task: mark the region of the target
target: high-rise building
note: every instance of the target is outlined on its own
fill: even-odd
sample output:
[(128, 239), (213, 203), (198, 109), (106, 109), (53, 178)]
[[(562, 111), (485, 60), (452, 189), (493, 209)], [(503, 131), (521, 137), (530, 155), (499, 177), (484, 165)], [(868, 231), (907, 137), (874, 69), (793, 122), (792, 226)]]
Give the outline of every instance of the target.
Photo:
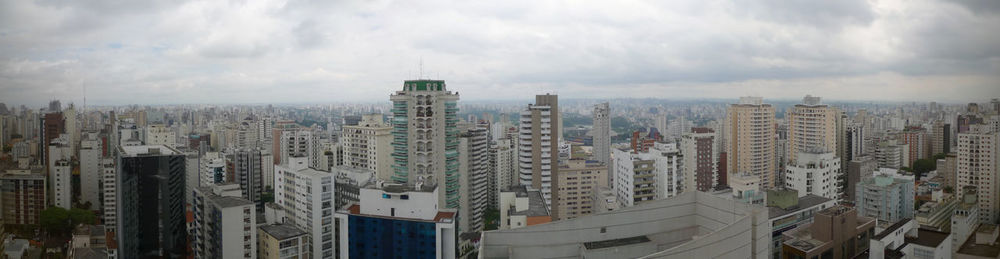
[(79, 155), (80, 171), (79, 175), (80, 181), (80, 198), (79, 202), (82, 204), (90, 203), (92, 208), (100, 208), (102, 196), (101, 194), (102, 176), (103, 143), (96, 133), (87, 133), (83, 135), (83, 139), (80, 144)]
[(194, 199), (192, 210), (194, 221), (191, 239), (194, 258), (256, 258), (257, 251), (256, 216), (257, 215), (254, 202), (241, 197), (240, 185), (234, 184), (197, 187), (193, 191)]
[(414, 184), (421, 182), (443, 187), (438, 203), (448, 208), (458, 208), (460, 204), (459, 160), (458, 156), (459, 136), (457, 112), (458, 92), (449, 92), (443, 80), (406, 80), (402, 88), (389, 97), (393, 103), (392, 118), (393, 149), (391, 155), (393, 159), (393, 173), (390, 177), (392, 182)]
[(911, 128), (899, 133), (898, 136), (899, 143), (907, 145), (908, 149), (903, 151), (908, 153), (908, 160), (904, 160), (904, 166), (908, 167), (912, 167), (914, 162), (919, 159), (923, 159), (931, 156), (929, 148), (930, 138), (925, 130), (921, 128)]
[(684, 133), (681, 138), (681, 153), (684, 157), (683, 178), (684, 178), (683, 191), (712, 191), (717, 181), (717, 165), (719, 150), (715, 149), (716, 134), (709, 128), (692, 128), (690, 132)]
[[(56, 111), (44, 114), (41, 118), (40, 135), (40, 142), (36, 144), (42, 145), (39, 149), (41, 156), (39, 160), (42, 164), (47, 165), (51, 163), (49, 157), (49, 146), (51, 145), (51, 141), (59, 137), (63, 132), (65, 123), (61, 112)], [(46, 172), (48, 175), (48, 168)]]
[(46, 207), (46, 178), (40, 167), (36, 169), (26, 169), (8, 170), (0, 174), (0, 223), (7, 225), (36, 225), (40, 224), (40, 214)]
[(798, 154), (796, 159), (786, 166), (785, 179), (785, 187), (799, 191), (797, 196), (801, 197), (810, 194), (831, 199), (838, 199), (841, 193), (837, 187), (837, 177), (841, 168), (840, 159), (836, 158), (833, 152), (822, 152), (818, 150), (812, 151), (803, 151)]
[(317, 154), (313, 154), (318, 144), (318, 136), (314, 136), (312, 131), (306, 128), (307, 129), (292, 129), (284, 130), (280, 132), (281, 139), (278, 141), (280, 146), (279, 152), (281, 164), (290, 159), (289, 157), (306, 157), (309, 161), (308, 167), (318, 168), (319, 161), (315, 159)]
[(846, 167), (846, 177), (847, 179), (844, 192), (846, 196), (844, 200), (853, 203), (856, 199), (855, 195), (856, 193), (856, 184), (865, 178), (872, 177), (878, 166), (877, 162), (873, 157), (865, 155), (866, 156), (859, 156), (848, 162), (848, 165), (841, 167)]
[(972, 125), (968, 131), (958, 134), (956, 178), (957, 182), (956, 193), (963, 193), (969, 187), (976, 187), (978, 196), (980, 222), (985, 223), (995, 223), (998, 218), (1000, 195), (997, 188), (1000, 188), (1000, 171), (998, 171), (998, 159), (1000, 159), (1000, 137), (986, 125)]
[(52, 140), (48, 149), (48, 159), (49, 177), (48, 175), (50, 205), (68, 209), (72, 208), (73, 187), (72, 180), (72, 147), (69, 145), (68, 134), (61, 134), (60, 137)]
[(557, 95), (545, 94), (547, 95), (536, 95), (535, 103), (529, 106), (522, 112), (519, 127), (518, 148), (518, 158), (519, 184), (528, 186), (530, 190), (540, 190), (547, 205), (551, 207), (553, 180), (554, 175), (558, 174), (559, 136), (559, 127), (558, 123), (560, 115)]
[(108, 250), (110, 258), (138, 258), (147, 256), (178, 257), (186, 254), (187, 236), (185, 218), (184, 191), (185, 158), (183, 154), (175, 149), (161, 145), (156, 146), (120, 146), (115, 152), (116, 160), (113, 164), (118, 168), (105, 172), (105, 219), (112, 218), (114, 227), (109, 227)]
[(357, 125), (344, 125), (341, 137), (342, 153), (342, 160), (345, 165), (356, 168), (363, 168), (375, 172), (376, 178), (380, 180), (388, 181), (392, 175), (391, 144), (393, 138), (391, 134), (392, 128), (382, 120), (382, 114), (366, 114), (362, 118)]
[(747, 174), (760, 178), (759, 184), (764, 188), (774, 188), (776, 181), (776, 170), (774, 161), (775, 109), (769, 104), (764, 104), (761, 97), (741, 97), (739, 104), (733, 104), (728, 107), (725, 127), (727, 146), (726, 158), (727, 164), (727, 171), (730, 176), (742, 174)]
[(593, 151), (594, 159), (602, 163), (606, 164), (610, 163), (611, 148), (610, 131), (610, 109), (608, 101), (595, 105), (593, 112), (593, 128), (592, 132), (593, 138)]
[(260, 150), (253, 148), (242, 148), (234, 151), (227, 155), (228, 164), (231, 165), (231, 171), (234, 177), (232, 182), (238, 184), (241, 190), (243, 191), (241, 197), (254, 203), (258, 214), (264, 213), (264, 202), (262, 198), (263, 190), (263, 183), (262, 179), (264, 167), (269, 166), (269, 161), (264, 160)]
[(308, 167), (308, 158), (292, 156), (281, 165), (275, 165), (275, 202), (285, 209), (285, 223), (294, 225), (309, 233), (309, 253), (315, 258), (336, 258), (335, 227), (333, 220), (335, 186), (333, 173), (321, 171)]
[(608, 169), (607, 165), (599, 161), (578, 159), (572, 159), (560, 162), (559, 167), (559, 173), (554, 181), (556, 184), (553, 191), (553, 201), (551, 212), (554, 221), (574, 218), (595, 213), (595, 205), (592, 198), (593, 194), (601, 188), (608, 188)]
[(482, 231), (484, 224), (484, 214), (488, 205), (488, 195), (489, 189), (488, 185), (489, 177), (488, 173), (489, 159), (487, 151), (488, 147), (488, 133), (486, 128), (473, 124), (461, 133), (458, 151), (459, 155), (460, 200), (459, 213), (459, 231), (463, 233), (470, 233)]
[(144, 144), (149, 145), (164, 145), (172, 147), (176, 146), (176, 133), (165, 125), (161, 124), (152, 124), (145, 127), (145, 131), (144, 138), (145, 136)]
[(499, 205), (499, 193), (513, 186), (517, 185), (517, 161), (513, 159), (517, 156), (516, 151), (511, 144), (512, 140), (508, 138), (503, 138), (490, 145), (489, 154), (492, 177), (496, 179), (491, 180), (491, 188), (489, 192), (488, 198), (492, 208), (496, 209)]
[(890, 175), (877, 175), (874, 177), (866, 178), (857, 183), (855, 197), (856, 197), (855, 206), (860, 216), (871, 217), (886, 222), (897, 222), (903, 219), (910, 219), (914, 218), (915, 200), (915, 192), (914, 181), (910, 179), (901, 178)]
[(807, 95), (803, 100), (803, 104), (797, 104), (790, 109), (787, 115), (789, 126), (789, 136), (788, 161), (792, 162), (796, 161), (798, 155), (803, 152), (820, 153), (833, 152), (837, 151), (837, 138), (838, 134), (837, 130), (838, 120), (840, 120), (840, 113), (838, 109), (821, 103), (821, 98)]
[(945, 123), (941, 121), (936, 121), (933, 125), (932, 131), (931, 142), (931, 155), (942, 154), (946, 154), (951, 152), (951, 124)]
[(937, 175), (941, 177), (942, 181), (942, 186), (955, 188), (957, 183), (957, 153), (947, 153), (944, 159), (937, 160), (936, 167)]
[(456, 210), (443, 208), (439, 203), (439, 187), (417, 183), (413, 185), (390, 184), (383, 186), (367, 186), (360, 190), (360, 203), (351, 205), (345, 209), (337, 211), (336, 215), (339, 232), (339, 257), (347, 258), (455, 258), (457, 249)]

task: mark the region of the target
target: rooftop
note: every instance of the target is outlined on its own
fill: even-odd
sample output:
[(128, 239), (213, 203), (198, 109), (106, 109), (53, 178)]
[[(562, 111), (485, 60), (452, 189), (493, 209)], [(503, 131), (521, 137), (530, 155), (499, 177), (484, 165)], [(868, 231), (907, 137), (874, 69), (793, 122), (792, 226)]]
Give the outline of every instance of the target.
[(547, 207), (544, 203), (544, 199), (540, 191), (528, 191), (525, 186), (518, 186), (508, 190), (516, 192), (516, 197), (528, 197), (529, 204), (529, 208), (527, 210), (514, 212), (514, 211), (509, 212), (510, 215), (522, 215), (530, 217), (543, 216), (549, 216), (550, 214)]
[(940, 232), (932, 230), (922, 229), (918, 229), (918, 233), (917, 237), (905, 237), (905, 243), (911, 243), (926, 247), (937, 247), (944, 241), (949, 239), (950, 234), (948, 233)]
[(120, 146), (119, 148), (123, 155), (128, 157), (149, 156), (176, 155), (182, 154), (181, 152), (173, 148), (168, 147), (164, 145), (143, 145), (139, 146)]
[(881, 232), (875, 235), (875, 239), (882, 239), (884, 238), (895, 231), (906, 225), (910, 220), (908, 219), (903, 219), (896, 222)]
[(798, 205), (794, 206), (788, 207), (784, 209), (777, 207), (768, 207), (769, 213), (769, 218), (772, 219), (779, 218), (786, 215), (824, 203), (831, 201), (831, 199), (811, 194), (805, 196), (798, 199)]
[(615, 239), (599, 241), (591, 242), (587, 242), (583, 244), (587, 249), (599, 249), (629, 245), (643, 243), (651, 241), (647, 236), (644, 235), (632, 237)]
[(376, 215), (364, 214), (360, 213), (361, 209), (359, 204), (352, 204), (348, 205), (346, 211), (348, 214), (355, 215), (370, 217), (381, 218), (394, 219), (398, 219), (410, 221), (437, 222), (446, 223), (450, 223), (454, 222), (455, 216), (457, 213), (452, 209), (449, 211), (439, 211), (435, 216), (433, 220), (427, 220), (408, 218), (392, 217)]
[(241, 197), (221, 196), (214, 193), (212, 187), (197, 187), (201, 193), (205, 196), (205, 199), (210, 201), (216, 204), (222, 208), (236, 207), (241, 206), (250, 205), (254, 204), (253, 202), (248, 200)]
[(278, 240), (283, 240), (307, 234), (308, 233), (290, 224), (270, 224), (272, 225), (267, 225), (259, 226), (260, 230), (264, 232)]
[(977, 235), (970, 235), (967, 241), (958, 249), (957, 253), (960, 254), (971, 255), (989, 258), (995, 258), (1000, 257), (1000, 237), (993, 241), (993, 245), (976, 244), (977, 242)]

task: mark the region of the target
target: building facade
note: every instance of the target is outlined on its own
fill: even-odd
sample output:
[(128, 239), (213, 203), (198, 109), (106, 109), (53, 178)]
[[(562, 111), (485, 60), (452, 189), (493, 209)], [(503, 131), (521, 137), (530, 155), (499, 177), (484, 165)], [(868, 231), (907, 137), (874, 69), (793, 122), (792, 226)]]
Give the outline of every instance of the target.
[(903, 219), (910, 219), (914, 218), (915, 200), (914, 180), (899, 178), (887, 175), (878, 175), (874, 177), (862, 179), (856, 186), (856, 206), (858, 215), (877, 219), (884, 222), (897, 222)]
[(594, 192), (603, 187), (608, 187), (608, 167), (599, 161), (576, 159), (571, 159), (559, 164), (559, 173), (555, 179), (556, 185), (553, 194), (553, 203), (551, 207), (551, 211), (554, 221), (557, 220), (569, 219), (591, 214), (595, 212), (595, 205), (592, 198)]
[(611, 161), (611, 144), (610, 133), (611, 129), (610, 122), (610, 107), (608, 101), (594, 106), (593, 113), (593, 127), (592, 131), (593, 139), (593, 153), (594, 159), (602, 163), (607, 164)]
[[(764, 104), (761, 97), (741, 97), (739, 103), (730, 105), (727, 110), (725, 129), (726, 137), (726, 150), (727, 171), (730, 176), (742, 174), (747, 174), (760, 178), (759, 184), (764, 188), (774, 188), (777, 181), (776, 177), (775, 148), (774, 142), (775, 128), (775, 108), (769, 104)], [(734, 177), (726, 177), (730, 180)]]
[(558, 124), (560, 116), (557, 95), (545, 95), (536, 95), (535, 103), (521, 112), (519, 128), (518, 147), (518, 160), (519, 184), (527, 186), (534, 190), (540, 190), (545, 200), (547, 205), (551, 206), (552, 196), (552, 177), (558, 173), (558, 164), (560, 128)]
[(177, 257), (186, 254), (187, 236), (185, 218), (184, 186), (185, 160), (183, 153), (166, 146), (121, 146), (116, 151), (116, 160), (113, 164), (118, 167), (113, 171), (105, 171), (105, 181), (115, 181), (105, 186), (105, 211), (106, 219), (113, 217), (114, 228), (110, 230), (108, 244), (109, 257), (120, 258), (136, 258), (147, 256)]
[(977, 187), (980, 221), (984, 223), (995, 223), (998, 218), (1000, 197), (1000, 181), (1000, 171), (998, 171), (998, 159), (1000, 159), (1000, 136), (987, 125), (971, 125), (968, 131), (958, 134), (956, 178), (957, 183), (956, 190), (960, 194), (969, 187)]
[(191, 237), (193, 254), (195, 258), (256, 258), (257, 254), (256, 212), (255, 203), (242, 197), (239, 184), (199, 187), (193, 190), (192, 212), (194, 217), (194, 223)]
[(717, 181), (717, 165), (719, 151), (715, 149), (716, 143), (716, 134), (709, 128), (692, 128), (691, 132), (684, 133), (681, 138), (681, 152), (684, 156), (684, 163), (683, 172), (684, 178), (683, 191), (710, 191), (714, 188)]
[(403, 88), (389, 97), (393, 104), (392, 131), (393, 139), (392, 144), (393, 169), (392, 182), (414, 184), (418, 182), (431, 183), (443, 187), (439, 203), (451, 208), (458, 208), (460, 204), (458, 146), (459, 131), (457, 127), (458, 120), (457, 116), (459, 95), (448, 90), (443, 80), (409, 80), (404, 82)]
[(841, 168), (840, 164), (841, 160), (835, 156), (834, 152), (822, 152), (818, 153), (805, 151), (798, 154), (795, 161), (786, 166), (785, 179), (785, 187), (792, 189), (797, 190), (800, 197), (811, 194), (831, 199), (839, 199), (841, 192), (838, 188), (837, 179)]
[(10, 170), (0, 174), (0, 208), (2, 211), (0, 215), (0, 219), (4, 225), (38, 225), (41, 211), (47, 208), (46, 203), (46, 177), (42, 173), (41, 167), (35, 170), (30, 169)]
[(361, 189), (360, 204), (354, 204), (344, 209), (337, 211), (336, 215), (339, 226), (340, 258), (456, 258), (457, 233), (456, 229), (457, 213), (456, 209), (445, 209), (437, 203), (439, 199), (438, 188), (433, 186), (392, 184), (384, 186), (368, 186)]
[(391, 143), (393, 139), (391, 133), (392, 127), (383, 121), (381, 114), (368, 114), (363, 116), (361, 121), (355, 125), (344, 125), (340, 143), (342, 146), (342, 160), (344, 164), (352, 167), (367, 169), (373, 171), (379, 180), (390, 180), (392, 173)]
[(309, 244), (306, 246), (313, 258), (336, 258), (335, 235), (335, 226), (333, 221), (335, 184), (333, 174), (308, 167), (308, 157), (290, 157), (285, 164), (275, 166), (275, 202), (285, 209), (285, 224), (291, 224), (304, 230), (309, 233)]

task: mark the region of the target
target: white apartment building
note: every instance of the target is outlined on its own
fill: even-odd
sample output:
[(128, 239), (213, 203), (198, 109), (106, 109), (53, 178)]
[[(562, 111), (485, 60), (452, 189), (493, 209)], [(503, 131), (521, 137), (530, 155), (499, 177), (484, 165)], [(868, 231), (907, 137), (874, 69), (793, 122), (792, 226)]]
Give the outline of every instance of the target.
[(811, 194), (831, 199), (837, 199), (839, 192), (837, 188), (836, 179), (841, 167), (840, 163), (841, 159), (836, 158), (833, 152), (824, 152), (820, 153), (806, 152), (799, 152), (795, 161), (786, 166), (785, 179), (785, 187), (791, 189), (797, 190), (799, 198)]
[(623, 207), (627, 207), (648, 201), (676, 196), (682, 192), (684, 179), (682, 169), (683, 158), (677, 149), (675, 143), (656, 143), (646, 152), (635, 153), (621, 150), (613, 150), (614, 166), (614, 188)]
[(285, 224), (293, 224), (309, 233), (311, 242), (309, 246), (310, 252), (315, 258), (335, 258), (335, 229), (333, 221), (334, 203), (334, 177), (332, 173), (309, 168), (307, 158), (293, 156), (286, 160), (284, 164), (275, 166), (275, 202), (286, 210)]
[(255, 206), (252, 201), (242, 198), (239, 184), (232, 184), (228, 185), (216, 185), (194, 188), (194, 201), (192, 205), (192, 210), (194, 217), (194, 226), (191, 232), (192, 247), (195, 258), (256, 258), (257, 248), (256, 217)]
[(515, 169), (518, 163), (513, 159), (516, 155), (516, 150), (512, 148), (511, 139), (503, 139), (499, 139), (496, 143), (491, 145), (489, 152), (491, 162), (490, 164), (493, 168), (491, 169), (494, 184), (489, 192), (489, 198), (493, 208), (499, 207), (499, 193), (504, 190), (513, 186), (517, 183), (517, 173)]
[(48, 163), (49, 173), (48, 181), (49, 189), (50, 205), (60, 207), (68, 210), (72, 208), (72, 165), (70, 164), (72, 160), (72, 148), (68, 143), (68, 134), (62, 134), (57, 138), (52, 140), (49, 147)]
[(304, 157), (308, 159), (307, 167), (317, 168), (318, 161), (313, 161), (314, 159), (313, 151), (316, 150), (315, 146), (318, 145), (318, 138), (314, 137), (312, 131), (308, 129), (289, 129), (281, 132), (280, 147), (280, 155), (280, 161), (284, 163), (289, 160), (290, 157)]
[(343, 152), (342, 157), (343, 164), (355, 168), (360, 168), (375, 171), (377, 179), (382, 180), (389, 180), (392, 174), (391, 147), (392, 137), (391, 132), (393, 128), (382, 120), (382, 114), (367, 114), (362, 116), (362, 120), (356, 125), (347, 125), (343, 126), (343, 132), (341, 136), (341, 143)]
[(978, 194), (978, 198), (980, 222), (985, 223), (995, 223), (1000, 213), (1000, 191), (996, 188), (1000, 188), (1000, 180), (998, 168), (998, 159), (1000, 159), (1000, 135), (992, 130), (989, 125), (971, 125), (968, 132), (958, 134), (956, 184), (956, 193), (963, 193), (969, 187), (975, 187)]
[(489, 159), (487, 151), (488, 145), (488, 134), (486, 128), (471, 124), (471, 128), (464, 132), (460, 136), (458, 149), (459, 153), (460, 205), (459, 210), (460, 215), (466, 215), (459, 217), (459, 232), (474, 232), (481, 231), (484, 226), (484, 215), (488, 202), (488, 173)]
[(144, 141), (145, 145), (164, 145), (170, 147), (176, 147), (176, 133), (169, 128), (165, 125), (161, 124), (152, 124), (145, 127), (145, 139)]
[(80, 203), (90, 203), (92, 208), (96, 208), (100, 205), (101, 197), (102, 161), (102, 142), (95, 133), (86, 133), (83, 140), (81, 142), (81, 146), (79, 151), (80, 173)]

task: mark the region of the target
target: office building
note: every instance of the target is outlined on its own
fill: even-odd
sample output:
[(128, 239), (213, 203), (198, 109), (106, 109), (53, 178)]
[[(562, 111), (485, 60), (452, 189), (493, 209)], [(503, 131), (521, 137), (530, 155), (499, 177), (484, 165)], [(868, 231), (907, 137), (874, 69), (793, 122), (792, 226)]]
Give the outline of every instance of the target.
[(383, 186), (373, 184), (361, 189), (360, 202), (337, 211), (336, 216), (339, 226), (340, 258), (372, 258), (376, 257), (395, 258), (455, 258), (457, 249), (456, 239), (458, 235), (456, 229), (457, 213), (456, 209), (446, 209), (438, 203), (439, 190), (436, 186), (419, 184), (413, 185), (390, 184)]
[(0, 175), (0, 212), (0, 223), (10, 226), (33, 225), (38, 225), (41, 212), (46, 208), (46, 178), (40, 167), (36, 169), (26, 169), (8, 170)]
[(193, 190), (194, 195), (192, 210), (194, 221), (191, 239), (194, 258), (256, 258), (257, 249), (256, 214), (255, 203), (242, 197), (240, 185), (236, 184), (199, 187)]
[[(775, 148), (774, 142), (775, 128), (775, 108), (769, 104), (764, 104), (761, 97), (741, 97), (739, 103), (730, 105), (727, 109), (725, 129), (727, 171), (729, 175), (749, 174), (760, 179), (759, 183), (762, 188), (774, 188), (777, 181), (776, 177)], [(732, 180), (732, 176), (727, 178)]]
[(519, 184), (528, 186), (533, 190), (541, 190), (547, 206), (551, 206), (552, 196), (552, 177), (558, 173), (558, 165), (560, 125), (560, 115), (557, 95), (545, 95), (536, 95), (535, 103), (531, 105), (521, 112), (519, 128), (518, 147), (518, 160)]
[(785, 179), (785, 187), (792, 189), (797, 190), (799, 197), (811, 194), (831, 199), (839, 199), (841, 192), (838, 188), (837, 179), (841, 168), (840, 161), (833, 152), (824, 152), (802, 151), (796, 157), (796, 159), (786, 166)]
[(289, 157), (285, 164), (275, 166), (275, 202), (285, 209), (286, 218), (284, 223), (291, 224), (304, 230), (309, 233), (309, 254), (314, 258), (336, 258), (335, 241), (335, 228), (333, 220), (335, 186), (333, 173), (321, 171), (308, 167), (308, 157)]
[(871, 217), (884, 222), (897, 222), (903, 219), (910, 219), (914, 218), (915, 197), (914, 182), (912, 179), (907, 179), (895, 177), (888, 175), (878, 175), (871, 178), (866, 178), (857, 183), (855, 196), (856, 198), (855, 205), (858, 215), (867, 217)]
[(607, 212), (554, 222), (519, 228), (484, 232), (480, 241), (479, 254), (485, 258), (723, 258), (768, 258), (770, 240), (767, 211), (763, 206), (744, 204), (703, 192), (687, 192), (674, 197)]
[(870, 239), (874, 236), (876, 219), (859, 215), (854, 208), (842, 206), (836, 206), (817, 212), (814, 216), (813, 223), (800, 226), (790, 231), (783, 232), (785, 242), (782, 247), (783, 258), (854, 258), (868, 250)]
[(683, 179), (684, 177), (683, 191), (700, 191), (704, 192), (713, 190), (717, 181), (717, 165), (719, 150), (715, 148), (717, 139), (715, 132), (708, 128), (692, 128), (690, 132), (684, 133), (681, 138), (681, 152), (684, 156)]
[(527, 190), (526, 186), (513, 186), (499, 193), (498, 209), (500, 214), (498, 225), (499, 230), (519, 228), (534, 225), (551, 222), (553, 220), (541, 194), (540, 191), (531, 191)]
[(280, 259), (293, 258), (298, 259), (309, 258), (308, 240), (308, 236), (306, 232), (290, 224), (274, 224), (270, 225), (265, 225), (258, 227), (258, 249), (257, 256), (261, 259)]
[(603, 187), (608, 187), (608, 167), (599, 161), (578, 159), (572, 159), (559, 163), (559, 173), (556, 177), (551, 210), (553, 221), (560, 220), (569, 219), (591, 214), (595, 212), (592, 197), (594, 192)]
[(489, 179), (488, 170), (489, 163), (488, 150), (488, 133), (486, 127), (478, 127), (473, 124), (470, 128), (464, 129), (460, 136), (458, 152), (459, 156), (459, 172), (460, 186), (459, 227), (460, 233), (469, 233), (481, 231), (484, 226), (484, 214), (488, 205)]
[(392, 182), (414, 184), (421, 182), (443, 187), (439, 203), (449, 208), (458, 208), (460, 204), (459, 198), (460, 190), (458, 149), (459, 141), (458, 119), (456, 115), (458, 111), (457, 103), (459, 95), (448, 90), (443, 80), (409, 80), (404, 82), (402, 89), (391, 95), (390, 99), (393, 103), (391, 126), (393, 136), (392, 147), (393, 167)]
[(602, 163), (607, 164), (611, 162), (611, 144), (610, 133), (611, 129), (610, 122), (610, 109), (608, 101), (594, 106), (593, 113), (593, 127), (592, 131), (593, 141), (593, 153), (594, 159)]
[(1000, 177), (998, 169), (998, 161), (1000, 157), (1000, 136), (986, 125), (971, 125), (968, 131), (958, 134), (956, 177), (956, 191), (961, 194), (968, 187), (976, 187), (978, 196), (980, 223), (996, 223), (1000, 210), (1000, 189)]
[(150, 256), (177, 257), (184, 255), (187, 241), (184, 200), (184, 189), (185, 158), (183, 154), (175, 149), (161, 145), (156, 146), (120, 146), (115, 152), (116, 162), (105, 164), (117, 166), (114, 170), (105, 170), (105, 220), (110, 219), (114, 222), (105, 222), (109, 229), (108, 252), (111, 258), (137, 258)]
[(367, 114), (355, 125), (344, 125), (340, 142), (342, 146), (342, 160), (345, 165), (356, 168), (362, 168), (374, 171), (377, 179), (388, 181), (392, 175), (391, 144), (393, 138), (391, 134), (392, 127), (383, 121), (381, 114)]

